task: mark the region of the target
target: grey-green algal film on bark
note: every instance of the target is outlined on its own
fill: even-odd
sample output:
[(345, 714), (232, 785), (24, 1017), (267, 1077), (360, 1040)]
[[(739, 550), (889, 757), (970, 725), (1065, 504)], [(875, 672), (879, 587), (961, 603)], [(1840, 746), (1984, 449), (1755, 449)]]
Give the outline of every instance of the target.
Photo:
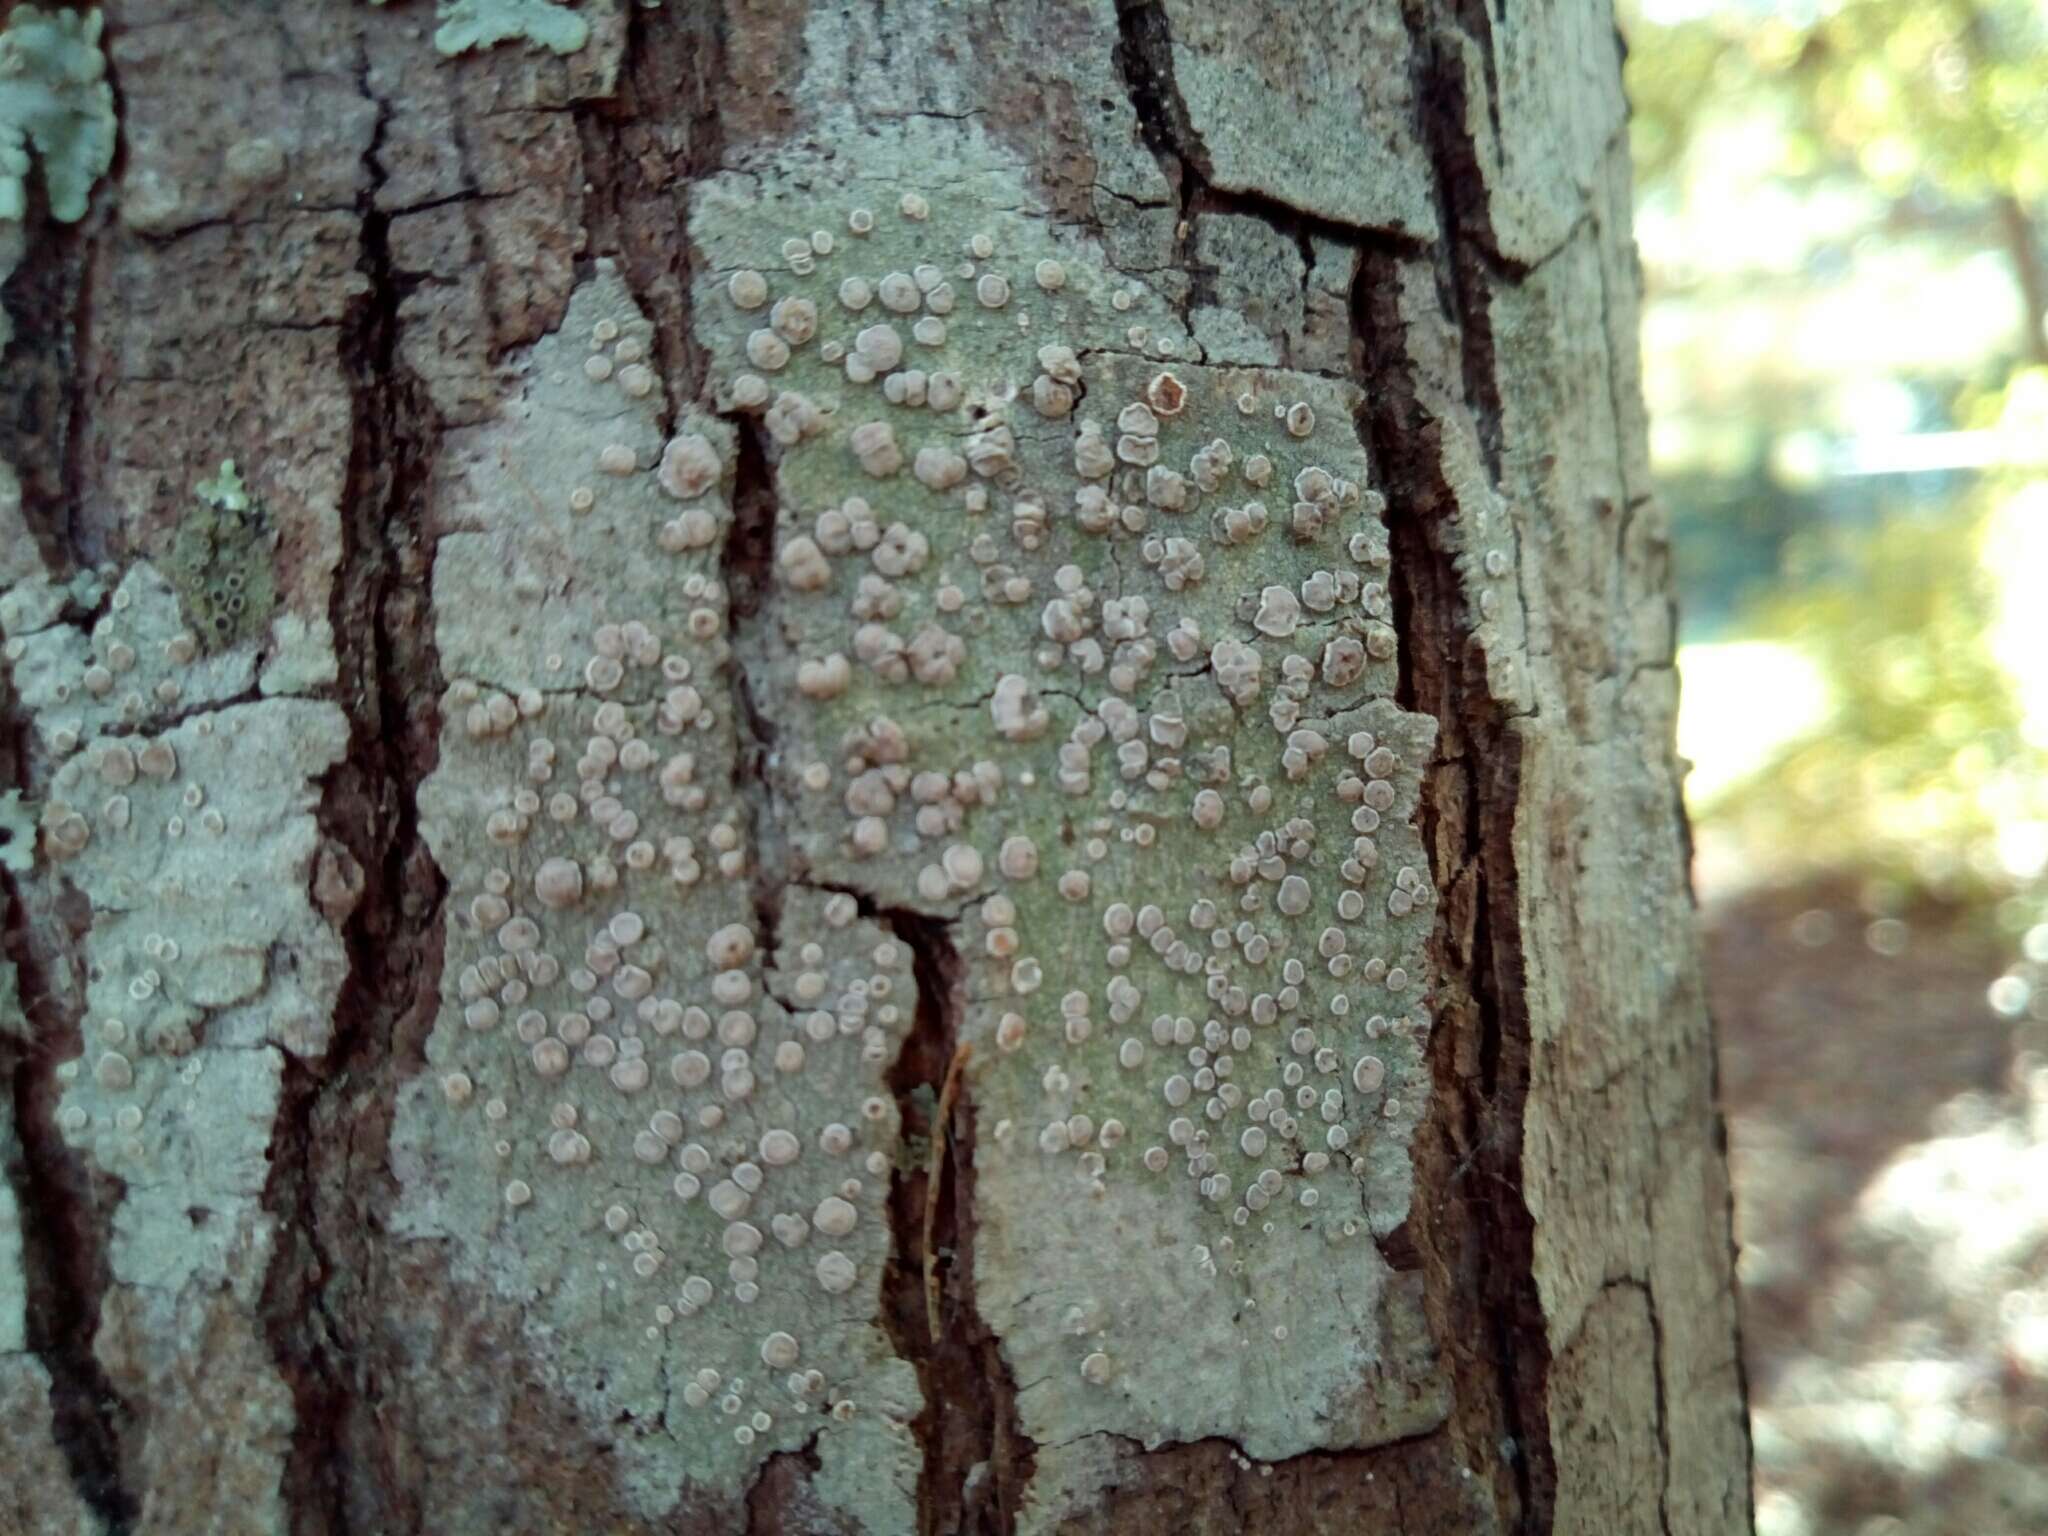
[[(917, 1010), (910, 951), (874, 914), (907, 909), (951, 922), (964, 963), (963, 1088), (973, 1098), (978, 1302), (1016, 1380), (1022, 1431), (1047, 1448), (1103, 1431), (1154, 1444), (1226, 1433), (1261, 1458), (1420, 1432), (1445, 1414), (1414, 1278), (1395, 1276), (1374, 1245), (1408, 1213), (1408, 1140), (1426, 1098), (1423, 949), (1433, 901), (1410, 816), (1433, 725), (1394, 706), (1386, 541), (1345, 382), (1275, 369), (1206, 366), (1170, 307), (1032, 206), (1015, 163), (973, 133), (929, 127), (839, 136), (831, 160), (792, 152), (703, 186), (689, 233), (705, 259), (693, 301), (712, 396), (664, 433), (648, 325), (605, 263), (530, 357), (517, 403), (448, 446), (455, 521), (434, 562), (436, 641), (449, 682), (439, 767), (422, 794), (423, 829), (451, 884), (442, 1014), (393, 1141), (408, 1236), (453, 1237), (472, 1280), (524, 1304), (534, 1351), (592, 1417), (632, 1422), (620, 1450), (642, 1508), (737, 1498), (770, 1453), (812, 1448), (817, 1494), (878, 1533), (914, 1525), (917, 1388), (878, 1317), (899, 1116), (886, 1079)], [(739, 622), (723, 581), (743, 435), (771, 465), (776, 521), (767, 591)]]

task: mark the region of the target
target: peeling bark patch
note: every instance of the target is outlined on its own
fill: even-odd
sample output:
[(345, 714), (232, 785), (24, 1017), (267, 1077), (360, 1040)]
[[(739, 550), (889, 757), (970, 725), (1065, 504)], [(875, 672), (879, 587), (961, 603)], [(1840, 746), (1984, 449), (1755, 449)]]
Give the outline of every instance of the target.
[[(814, 881), (946, 924), (965, 967), (961, 1076), (974, 1127), (947, 1166), (971, 1169), (973, 1295), (1014, 1376), (1023, 1434), (1038, 1445), (1101, 1429), (1156, 1443), (1229, 1433), (1261, 1456), (1412, 1434), (1443, 1416), (1416, 1280), (1396, 1275), (1375, 1247), (1409, 1212), (1408, 1137), (1426, 1102), (1428, 885), (1411, 817), (1430, 724), (1397, 708), (1386, 544), (1347, 385), (1284, 370), (1206, 366), (1175, 308), (1033, 207), (1015, 164), (971, 127), (927, 120), (853, 134), (830, 167), (792, 151), (704, 185), (690, 227), (703, 261), (692, 308), (720, 411), (755, 419), (777, 498), (772, 587), (742, 642), (754, 707), (774, 725), (768, 771), (792, 865)], [(935, 1096), (952, 1052), (914, 1079)]]

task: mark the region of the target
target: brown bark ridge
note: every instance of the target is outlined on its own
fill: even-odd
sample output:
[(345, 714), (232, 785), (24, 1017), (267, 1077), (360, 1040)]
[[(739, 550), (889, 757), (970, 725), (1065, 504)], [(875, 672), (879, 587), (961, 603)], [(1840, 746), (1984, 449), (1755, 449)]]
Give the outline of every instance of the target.
[(1442, 0), (1091, 0), (300, 5), (123, 0), (103, 7), (120, 147), (82, 222), (59, 226), (33, 195), (4, 295), (14, 334), (0, 378), (6, 972), (0, 976), (0, 1392), (9, 1426), (0, 1526), (28, 1533), (416, 1533), (1747, 1532), (1751, 1519), (1725, 1166), (1686, 869), (1667, 526), (1646, 466), (1619, 46), (1600, 0), (1499, 8)]

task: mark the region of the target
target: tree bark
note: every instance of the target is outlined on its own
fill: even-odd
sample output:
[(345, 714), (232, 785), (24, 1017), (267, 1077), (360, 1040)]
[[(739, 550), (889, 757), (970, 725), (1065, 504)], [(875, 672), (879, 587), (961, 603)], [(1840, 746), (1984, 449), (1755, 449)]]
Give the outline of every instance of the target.
[(1498, 9), (1433, 0), (827, 5), (775, 0), (346, 6), (124, 0), (104, 13), (120, 150), (76, 225), (32, 194), (11, 278), (0, 492), (9, 798), (0, 1225), (0, 1525), (47, 1532), (1739, 1532), (1751, 1522), (1724, 1161), (1687, 881), (1667, 531), (1645, 464), (1619, 48), (1600, 0)]

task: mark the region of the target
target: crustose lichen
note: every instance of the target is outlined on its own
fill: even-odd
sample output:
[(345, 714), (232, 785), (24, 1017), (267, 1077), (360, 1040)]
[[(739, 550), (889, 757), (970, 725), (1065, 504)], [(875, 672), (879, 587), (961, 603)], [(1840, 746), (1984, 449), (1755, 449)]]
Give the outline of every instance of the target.
[(196, 504), (185, 513), (173, 537), (164, 567), (203, 649), (219, 652), (263, 633), (276, 599), (271, 559), (277, 533), (261, 504), (250, 496), (239, 476), (233, 459), (223, 461), (218, 476), (195, 485)]

